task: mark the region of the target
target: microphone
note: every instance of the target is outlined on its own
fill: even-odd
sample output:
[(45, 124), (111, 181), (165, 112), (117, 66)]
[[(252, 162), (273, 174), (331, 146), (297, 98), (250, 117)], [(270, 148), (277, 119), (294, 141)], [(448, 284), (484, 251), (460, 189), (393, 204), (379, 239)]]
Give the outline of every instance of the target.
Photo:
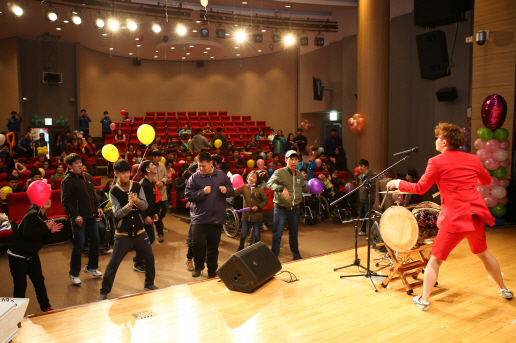
[(400, 152), (394, 154), (393, 156), (403, 155), (408, 154), (415, 153), (419, 152), (419, 148), (417, 147), (404, 151)]

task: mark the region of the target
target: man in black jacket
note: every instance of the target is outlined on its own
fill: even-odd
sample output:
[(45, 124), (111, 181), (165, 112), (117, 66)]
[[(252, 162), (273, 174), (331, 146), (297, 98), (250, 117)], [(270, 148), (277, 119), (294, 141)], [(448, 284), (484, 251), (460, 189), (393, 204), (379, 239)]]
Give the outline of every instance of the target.
[(300, 154), (304, 151), (305, 151), (307, 143), (307, 138), (303, 135), (303, 131), (300, 127), (299, 129), (298, 127), (297, 134), (294, 138), (294, 142), (296, 143), (298, 148), (299, 148), (299, 152)]
[(226, 151), (228, 148), (228, 143), (227, 139), (222, 133), (222, 128), (219, 127), (216, 129), (217, 133), (213, 136), (212, 141), (213, 146), (215, 147), (215, 145), (214, 145), (216, 140), (221, 140), (222, 144), (220, 147), (220, 148), (222, 151)]
[(84, 273), (88, 273), (96, 277), (101, 277), (102, 273), (98, 270), (99, 250), (99, 236), (96, 218), (102, 216), (103, 212), (93, 189), (92, 179), (90, 175), (82, 172), (82, 163), (81, 158), (78, 154), (72, 153), (66, 157), (64, 161), (69, 169), (61, 184), (61, 201), (66, 213), (70, 218), (72, 222), (73, 244), (69, 275), (74, 285), (80, 285), (81, 281), (79, 275), (81, 268), (81, 258), (85, 242), (85, 234), (88, 233), (90, 241), (89, 260), (84, 269)]

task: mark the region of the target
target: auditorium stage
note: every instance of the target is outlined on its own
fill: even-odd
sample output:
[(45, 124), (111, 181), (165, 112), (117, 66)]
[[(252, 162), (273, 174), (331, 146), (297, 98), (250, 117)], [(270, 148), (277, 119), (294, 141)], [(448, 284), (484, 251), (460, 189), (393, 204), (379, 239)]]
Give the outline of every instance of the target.
[[(385, 341), (408, 342), (503, 342), (516, 341), (516, 300), (508, 301), (500, 298), (495, 284), (485, 271), (481, 262), (469, 252), (467, 242), (463, 241), (454, 251), (442, 268), (428, 312), (419, 311), (412, 303), (412, 297), (407, 295), (399, 281), (390, 284), (388, 290), (377, 284), (379, 292), (375, 293), (368, 279), (362, 277), (340, 279), (339, 275), (357, 273), (356, 266), (334, 272), (333, 268), (351, 263), (354, 257), (354, 250), (343, 251), (285, 264), (282, 268), (295, 274), (300, 281), (286, 284), (289, 277), (284, 272), (251, 294), (231, 292), (217, 279), (166, 288), (161, 290), (60, 310), (51, 313), (32, 316), (22, 322), (22, 326), (14, 342), (272, 342), (348, 342), (359, 341), (376, 342)], [(516, 228), (491, 230), (487, 235), (489, 249), (499, 260), (506, 284), (516, 291)], [(156, 316), (138, 320), (131, 314), (151, 310)], [(360, 247), (359, 256), (365, 264), (366, 248)], [(420, 295), (420, 287), (414, 293)], [(375, 258), (381, 254), (373, 253)]]

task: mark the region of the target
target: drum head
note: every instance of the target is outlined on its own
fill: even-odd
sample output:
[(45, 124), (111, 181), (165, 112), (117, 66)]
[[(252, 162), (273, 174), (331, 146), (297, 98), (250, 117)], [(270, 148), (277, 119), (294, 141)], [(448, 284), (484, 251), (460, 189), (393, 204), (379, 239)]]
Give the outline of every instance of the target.
[(380, 222), (380, 232), (383, 239), (389, 247), (396, 251), (406, 251), (411, 249), (417, 242), (419, 234), (418, 224), (413, 214), (405, 208), (401, 206), (392, 206), (385, 211), (382, 216)]

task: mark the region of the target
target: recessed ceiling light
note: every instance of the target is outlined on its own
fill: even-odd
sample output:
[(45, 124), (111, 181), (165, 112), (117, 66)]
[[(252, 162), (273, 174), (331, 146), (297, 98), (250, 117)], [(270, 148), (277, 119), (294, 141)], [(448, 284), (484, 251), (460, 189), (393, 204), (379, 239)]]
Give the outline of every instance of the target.
[(191, 45), (188, 47), (192, 48), (195, 46)]
[(69, 23), (69, 21), (67, 20), (62, 21), (65, 23)]
[(59, 27), (57, 27), (56, 30), (61, 30), (61, 28)]
[(258, 50), (258, 52), (262, 52), (262, 50)]
[(158, 52), (158, 50), (155, 51)]
[(186, 55), (190, 55), (190, 53), (186, 53)]
[(129, 55), (133, 55), (133, 53), (129, 53)]
[(214, 56), (210, 57), (212, 59), (215, 57), (212, 57)]
[(198, 24), (202, 22), (198, 20), (198, 21), (195, 22), (198, 23)]
[(264, 29), (262, 29), (261, 32), (264, 33), (267, 31)]
[(226, 33), (226, 36), (230, 36), (230, 33)]
[(207, 47), (206, 50), (210, 50), (212, 48)]
[(247, 2), (245, 1), (243, 1), (242, 4), (247, 5)]
[(126, 29), (126, 26), (122, 26), (121, 29)]
[(142, 46), (141, 45), (137, 45), (138, 48)]
[(113, 48), (109, 48), (109, 50), (115, 50)]
[(234, 24), (234, 26), (238, 26), (238, 24)]
[(186, 59), (186, 57), (182, 57), (182, 59)]
[(171, 47), (172, 50), (176, 48), (175, 47)]
[(197, 33), (199, 31), (195, 30), (192, 30), (193, 33)]
[(236, 46), (233, 48), (237, 49), (240, 47)]
[(289, 5), (284, 6), (287, 8), (291, 8), (291, 6)]
[(154, 58), (158, 58), (158, 56), (154, 56)]
[(207, 51), (203, 52), (206, 54), (209, 52)]
[(236, 56), (240, 56), (240, 54), (236, 54)]
[(102, 35), (105, 36), (107, 36), (107, 33), (103, 33)]
[(140, 38), (135, 38), (136, 41), (140, 40), (138, 39)]

